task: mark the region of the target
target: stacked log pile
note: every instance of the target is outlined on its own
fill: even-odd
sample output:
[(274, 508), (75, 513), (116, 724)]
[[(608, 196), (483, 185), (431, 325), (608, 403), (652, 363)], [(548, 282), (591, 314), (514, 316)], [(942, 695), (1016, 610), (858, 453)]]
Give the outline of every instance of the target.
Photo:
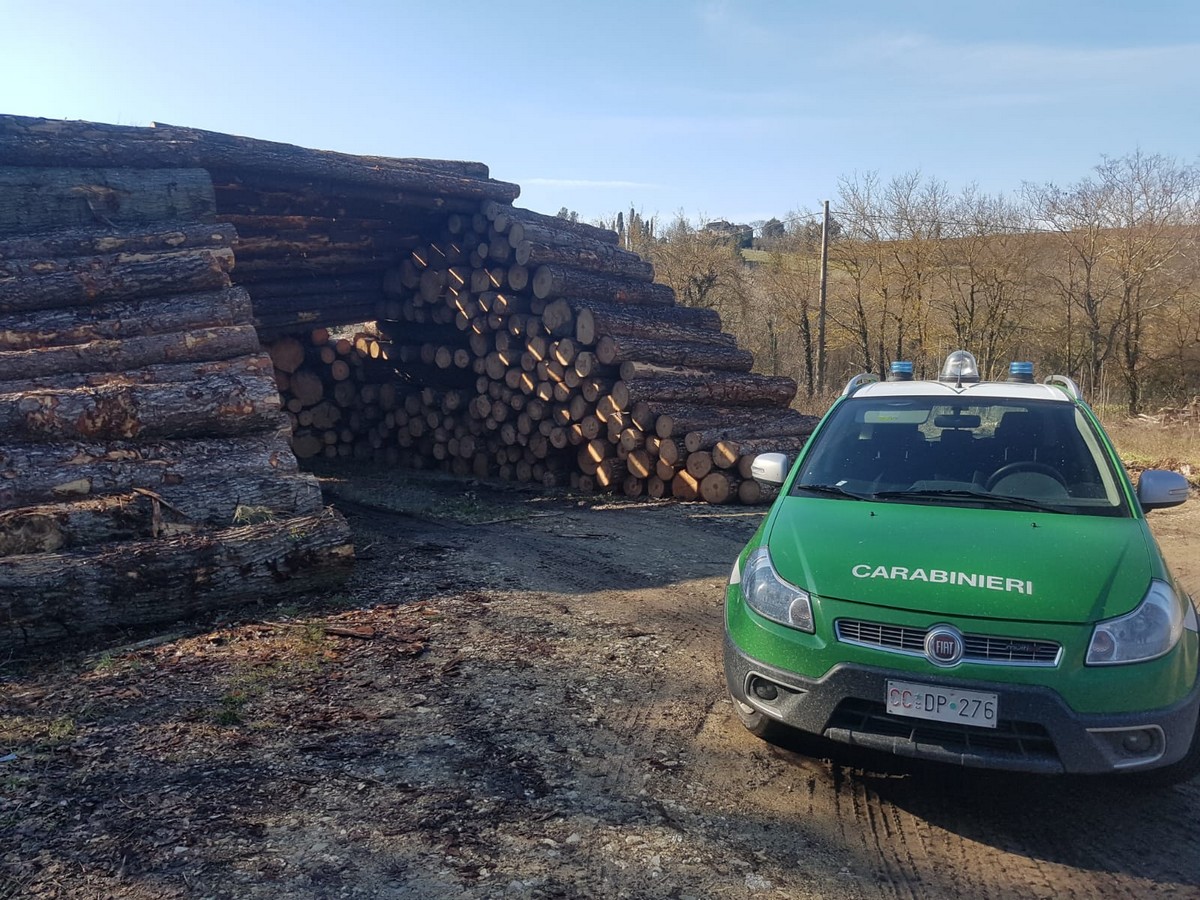
[[(238, 577), (269, 595), (338, 578), (350, 553), (344, 521), (321, 513), (316, 483), (297, 469), (296, 458), (351, 458), (658, 497), (753, 502), (763, 499), (747, 472), (753, 453), (798, 447), (814, 422), (787, 410), (796, 386), (790, 379), (759, 376), (712, 311), (681, 308), (645, 260), (620, 248), (614, 233), (513, 207), (519, 187), (492, 179), (480, 163), (353, 156), (171, 126), (141, 128), (0, 116), (0, 467), (0, 624), (26, 642), (96, 628), (129, 624), (155, 606), (168, 615), (235, 598)], [(366, 322), (370, 334), (329, 339), (330, 328)]]
[(323, 511), (318, 483), (298, 470), (269, 359), (258, 342), (248, 292), (231, 284), (235, 230), (214, 220), (216, 198), (205, 171), (3, 167), (0, 175), (0, 476), (0, 645), (21, 646), (166, 620), (327, 584), (342, 579), (353, 553), (344, 519)]
[(639, 257), (618, 247), (616, 233), (491, 202), (475, 215), (450, 215), (443, 232), (413, 248), (400, 265), (386, 272), (376, 335), (330, 342), (321, 328), (313, 340), (281, 339), (270, 345), (285, 403), (295, 422), (293, 445), (298, 457), (345, 457), (542, 483), (657, 497), (755, 503), (767, 499), (749, 475), (750, 456), (769, 448), (794, 449), (816, 422), (786, 409), (795, 392), (794, 381), (751, 373), (752, 357), (724, 332), (716, 312), (677, 306), (671, 289), (653, 282), (653, 270)]

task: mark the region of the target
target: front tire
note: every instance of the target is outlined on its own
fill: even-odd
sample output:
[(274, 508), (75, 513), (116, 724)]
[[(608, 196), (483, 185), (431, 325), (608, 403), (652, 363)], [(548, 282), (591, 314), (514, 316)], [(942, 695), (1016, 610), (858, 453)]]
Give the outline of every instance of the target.
[(770, 743), (777, 744), (793, 732), (791, 728), (758, 711), (731, 694), (730, 697), (735, 713), (745, 728), (755, 736)]

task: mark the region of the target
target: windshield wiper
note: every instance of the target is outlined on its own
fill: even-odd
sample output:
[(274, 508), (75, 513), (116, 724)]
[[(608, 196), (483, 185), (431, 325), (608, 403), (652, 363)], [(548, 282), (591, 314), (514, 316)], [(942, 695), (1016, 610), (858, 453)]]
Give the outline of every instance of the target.
[(871, 495), (872, 499), (881, 500), (904, 499), (925, 499), (972, 500), (1005, 507), (1051, 512), (1063, 512), (1061, 508), (1034, 500), (1026, 498), (997, 494), (979, 490), (951, 489), (922, 489), (918, 490), (896, 490), (882, 491)]
[(793, 492), (802, 491), (833, 496), (846, 499), (864, 500), (869, 498), (861, 494), (849, 491), (839, 485), (817, 484), (798, 484), (793, 487)]

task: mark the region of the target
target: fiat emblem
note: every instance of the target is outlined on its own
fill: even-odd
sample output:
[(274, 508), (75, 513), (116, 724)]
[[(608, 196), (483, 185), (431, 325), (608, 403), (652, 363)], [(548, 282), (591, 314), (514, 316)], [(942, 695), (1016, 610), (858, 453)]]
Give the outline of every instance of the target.
[(924, 642), (925, 653), (930, 662), (939, 666), (954, 666), (961, 660), (964, 649), (964, 643), (962, 635), (957, 629), (946, 625), (940, 625), (935, 627), (928, 632)]

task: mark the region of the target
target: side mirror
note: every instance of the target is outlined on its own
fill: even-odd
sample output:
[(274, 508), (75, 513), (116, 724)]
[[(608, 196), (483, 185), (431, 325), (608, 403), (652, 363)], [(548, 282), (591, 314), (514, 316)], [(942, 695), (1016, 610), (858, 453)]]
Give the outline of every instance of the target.
[(758, 455), (751, 464), (751, 476), (757, 481), (773, 485), (781, 485), (785, 479), (789, 469), (787, 454), (771, 452)]
[(1185, 502), (1189, 496), (1190, 486), (1186, 478), (1177, 472), (1162, 470), (1145, 470), (1140, 476), (1136, 494), (1143, 511), (1177, 506)]

